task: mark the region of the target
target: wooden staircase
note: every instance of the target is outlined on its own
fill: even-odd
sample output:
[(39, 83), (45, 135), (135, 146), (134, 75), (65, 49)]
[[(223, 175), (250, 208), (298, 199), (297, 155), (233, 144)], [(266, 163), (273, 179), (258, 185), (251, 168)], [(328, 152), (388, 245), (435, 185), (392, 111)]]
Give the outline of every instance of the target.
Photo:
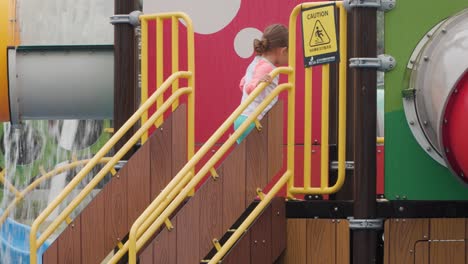
[(101, 262), (127, 234), (132, 224), (136, 219), (186, 162), (187, 157), (186, 134), (186, 105), (182, 104), (164, 123), (161, 128), (157, 129), (148, 140), (131, 158), (127, 163), (111, 180), (79, 215), (67, 227), (43, 255), (43, 263), (65, 263), (69, 264), (80, 263), (92, 264)]
[[(257, 196), (256, 189), (265, 187), (282, 167), (283, 163), (282, 153), (283, 131), (283, 105), (279, 102), (262, 120), (263, 129), (259, 131), (255, 130), (239, 145), (234, 149), (217, 170), (219, 175), (217, 179), (209, 178), (196, 193), (171, 220), (174, 228), (171, 232), (164, 228), (140, 253), (139, 259), (141, 264), (150, 263), (178, 263), (182, 264), (199, 263), (213, 248), (212, 240), (216, 238), (222, 241), (227, 238), (230, 229), (236, 228), (254, 207), (258, 203), (254, 202)], [(226, 258), (227, 263), (273, 263), (285, 249), (286, 242), (286, 224), (284, 198), (278, 198), (269, 206)]]
[[(255, 200), (257, 196), (256, 189), (265, 187), (281, 169), (283, 165), (283, 104), (279, 101), (263, 119), (261, 131), (254, 130), (241, 144), (237, 145), (217, 170), (219, 178), (215, 179), (210, 177), (201, 187), (178, 211), (171, 220), (175, 228), (170, 232), (164, 227), (140, 253), (139, 258), (140, 263), (179, 263), (183, 264), (198, 263), (209, 253), (213, 246), (212, 242), (214, 238), (227, 239), (228, 230), (236, 227), (247, 214), (256, 205)], [(186, 107), (182, 104), (131, 158), (118, 173), (73, 221), (47, 250), (43, 256), (43, 263), (100, 263), (127, 235), (132, 224), (136, 219), (186, 162)], [(286, 224), (284, 204), (284, 199), (278, 198), (266, 209), (225, 259), (228, 263), (273, 263), (285, 249)]]

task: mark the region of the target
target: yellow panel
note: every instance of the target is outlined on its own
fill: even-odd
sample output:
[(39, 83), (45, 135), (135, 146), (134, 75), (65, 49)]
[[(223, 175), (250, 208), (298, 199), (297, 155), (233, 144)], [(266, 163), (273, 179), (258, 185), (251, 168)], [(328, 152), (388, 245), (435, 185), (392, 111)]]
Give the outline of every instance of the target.
[(7, 68), (7, 47), (9, 43), (9, 0), (0, 0), (0, 122), (9, 121), (9, 115), (8, 89)]

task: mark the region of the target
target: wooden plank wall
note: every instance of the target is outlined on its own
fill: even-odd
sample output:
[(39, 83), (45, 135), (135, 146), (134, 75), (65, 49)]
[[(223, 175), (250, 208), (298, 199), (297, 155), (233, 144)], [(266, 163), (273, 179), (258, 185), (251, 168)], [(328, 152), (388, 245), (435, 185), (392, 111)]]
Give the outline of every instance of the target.
[(468, 245), (467, 241), (468, 235), (468, 219), (459, 218), (455, 219), (443, 218), (445, 219), (391, 219), (386, 221), (385, 230), (385, 239), (386, 243), (385, 250), (385, 264), (414, 264), (443, 264), (447, 263), (454, 264), (468, 264), (467, 249)]
[(350, 263), (350, 257), (349, 244), (350, 238), (349, 225), (347, 220), (339, 219), (287, 219), (287, 243), (285, 253), (277, 263), (280, 264), (313, 264), (317, 263), (332, 264), (343, 264)]
[[(171, 221), (175, 228), (170, 232), (164, 229), (153, 242), (142, 251), (140, 257), (140, 263), (175, 263), (185, 264), (190, 263), (198, 263), (213, 247), (212, 240), (215, 238), (220, 239), (257, 196), (255, 188), (263, 188), (282, 167), (283, 113), (283, 103), (279, 101), (261, 121), (263, 127), (261, 131), (254, 130), (241, 144), (237, 145), (217, 170), (220, 177), (216, 180), (209, 178), (205, 183)], [(268, 244), (269, 248), (264, 248), (271, 258), (278, 256), (284, 248), (281, 244), (271, 244), (272, 236), (279, 239), (286, 236), (281, 233), (280, 229), (273, 234), (270, 227), (267, 233), (263, 230), (258, 231), (258, 237), (265, 236), (256, 240), (263, 241), (259, 245)], [(241, 257), (250, 258), (250, 240), (241, 242), (240, 246), (244, 248), (241, 253)], [(276, 211), (283, 211), (275, 217), (284, 217), (284, 199), (282, 205), (275, 204)], [(275, 219), (275, 226), (281, 225), (285, 220)], [(273, 225), (270, 218), (265, 225)], [(232, 263), (250, 263), (241, 261)], [(273, 245), (275, 252), (270, 251)], [(175, 262), (168, 262), (169, 259)]]
[(161, 128), (157, 129), (150, 138), (131, 158), (126, 165), (117, 174), (53, 243), (43, 256), (43, 263), (85, 263), (89, 264), (100, 263), (116, 246), (127, 234), (131, 225), (149, 204), (161, 191), (180, 168), (185, 164), (187, 155), (186, 148), (187, 141), (186, 132), (186, 105), (182, 104), (164, 123)]

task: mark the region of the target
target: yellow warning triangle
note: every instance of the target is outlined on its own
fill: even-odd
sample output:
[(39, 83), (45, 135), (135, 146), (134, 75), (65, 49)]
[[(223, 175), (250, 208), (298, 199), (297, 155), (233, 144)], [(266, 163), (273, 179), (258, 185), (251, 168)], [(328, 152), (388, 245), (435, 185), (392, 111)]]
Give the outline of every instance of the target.
[(323, 45), (328, 44), (331, 42), (330, 38), (328, 34), (319, 19), (315, 23), (314, 28), (309, 44), (311, 47)]

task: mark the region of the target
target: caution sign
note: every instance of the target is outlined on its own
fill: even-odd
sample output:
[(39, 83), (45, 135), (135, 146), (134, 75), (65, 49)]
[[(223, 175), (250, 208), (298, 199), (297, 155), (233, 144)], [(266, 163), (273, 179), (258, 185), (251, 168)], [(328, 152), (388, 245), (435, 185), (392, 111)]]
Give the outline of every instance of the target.
[(336, 25), (336, 11), (335, 4), (329, 4), (302, 10), (302, 27), (303, 37), (304, 59), (305, 67), (310, 67), (315, 65), (331, 63), (339, 60), (338, 45), (338, 39)]

